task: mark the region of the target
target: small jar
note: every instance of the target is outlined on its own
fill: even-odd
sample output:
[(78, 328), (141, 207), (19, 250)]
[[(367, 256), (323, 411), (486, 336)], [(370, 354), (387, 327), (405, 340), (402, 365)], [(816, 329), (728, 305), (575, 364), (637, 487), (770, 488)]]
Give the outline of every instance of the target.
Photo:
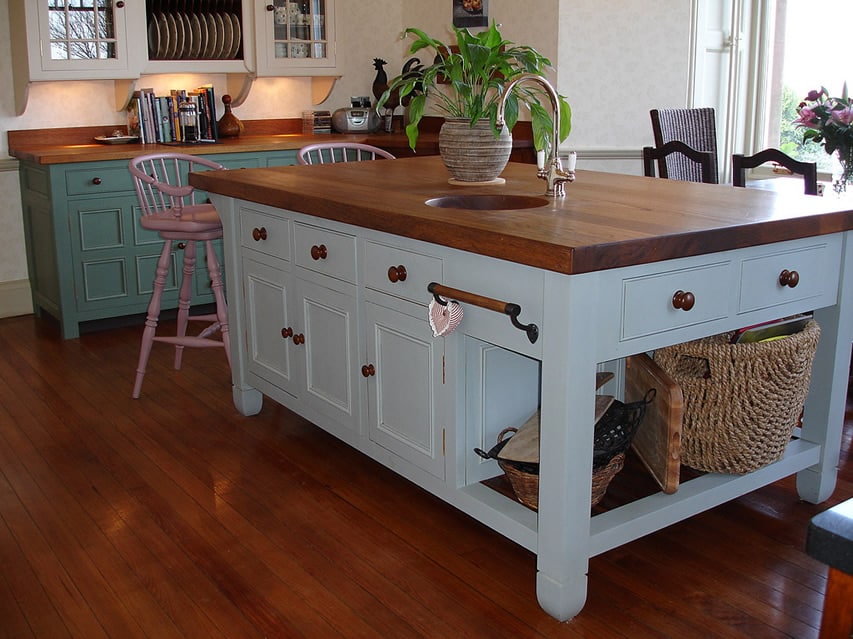
[(178, 106), (179, 116), (179, 121), (181, 133), (181, 140), (184, 142), (197, 142), (199, 139), (198, 114), (197, 106), (193, 102), (185, 101)]

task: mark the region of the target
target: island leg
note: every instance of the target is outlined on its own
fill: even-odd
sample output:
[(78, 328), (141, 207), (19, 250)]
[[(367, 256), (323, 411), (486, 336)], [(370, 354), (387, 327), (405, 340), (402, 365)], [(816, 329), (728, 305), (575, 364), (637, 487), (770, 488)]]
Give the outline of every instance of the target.
[(252, 387), (240, 387), (234, 383), (232, 390), (233, 402), (239, 413), (245, 416), (252, 416), (258, 414), (262, 408), (263, 398), (263, 393)]
[(820, 503), (829, 498), (835, 489), (850, 369), (851, 343), (853, 339), (853, 232), (846, 232), (840, 272), (839, 295), (835, 306), (817, 310), (814, 315), (821, 328), (821, 334), (813, 367), (809, 393), (804, 412), (802, 434), (804, 439), (822, 444), (820, 464), (797, 473), (797, 489), (801, 498), (812, 503)]
[(546, 278), (542, 370), (542, 390), (540, 420), (540, 472), (537, 568), (537, 597), (542, 608), (560, 621), (568, 620), (580, 612), (586, 600), (589, 547), (594, 409), (595, 349), (594, 310), (597, 306), (597, 293), (593, 276), (574, 276), (567, 278)]

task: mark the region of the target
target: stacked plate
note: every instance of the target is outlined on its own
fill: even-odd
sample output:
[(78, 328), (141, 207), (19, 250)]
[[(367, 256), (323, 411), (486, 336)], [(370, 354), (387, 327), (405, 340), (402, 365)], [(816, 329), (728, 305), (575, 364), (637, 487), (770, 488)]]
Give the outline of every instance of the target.
[(161, 12), (149, 15), (148, 35), (149, 58), (156, 60), (179, 60), (184, 59), (207, 60), (224, 60), (235, 59), (240, 49), (242, 35), (240, 19), (236, 13), (221, 12), (209, 13)]

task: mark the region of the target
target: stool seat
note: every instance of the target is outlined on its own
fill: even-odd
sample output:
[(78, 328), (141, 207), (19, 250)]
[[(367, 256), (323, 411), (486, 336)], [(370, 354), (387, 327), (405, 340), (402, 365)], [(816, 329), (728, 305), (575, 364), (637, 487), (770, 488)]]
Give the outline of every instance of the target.
[[(180, 370), (184, 347), (223, 347), (230, 367), (230, 351), (227, 308), (220, 265), (212, 241), (223, 237), (221, 220), (214, 206), (208, 202), (196, 202), (194, 188), (185, 182), (189, 173), (198, 169), (225, 170), (224, 166), (201, 157), (177, 153), (160, 153), (139, 156), (131, 160), (129, 164), (141, 210), (140, 226), (144, 229), (157, 232), (163, 240), (163, 247), (157, 263), (151, 299), (147, 311), (132, 397), (139, 398), (153, 342), (162, 342), (175, 345), (174, 369)], [(157, 335), (157, 330), (163, 295), (169, 273), (174, 263), (173, 250), (176, 241), (180, 242), (183, 252), (177, 319), (176, 335)], [(204, 243), (208, 271), (216, 304), (216, 313), (192, 316), (190, 312), (198, 242)], [(196, 335), (187, 335), (187, 326), (190, 321), (202, 321), (206, 326)], [(222, 339), (213, 338), (218, 331)]]
[(222, 226), (218, 213), (213, 205), (205, 203), (197, 205), (187, 206), (183, 208), (181, 215), (177, 216), (171, 210), (158, 212), (143, 216), (140, 221), (140, 226), (145, 229), (160, 232), (198, 233), (205, 233), (219, 231), (221, 238)]

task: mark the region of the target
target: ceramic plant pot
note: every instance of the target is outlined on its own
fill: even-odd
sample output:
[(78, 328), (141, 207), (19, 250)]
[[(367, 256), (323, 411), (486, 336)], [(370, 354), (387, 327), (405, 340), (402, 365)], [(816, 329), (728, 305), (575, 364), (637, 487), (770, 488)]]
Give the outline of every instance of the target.
[(508, 162), (512, 148), (512, 135), (505, 126), (496, 139), (488, 120), (481, 120), (472, 128), (468, 119), (446, 119), (439, 132), (439, 150), (444, 163), (453, 178), (460, 182), (489, 182), (498, 178)]

